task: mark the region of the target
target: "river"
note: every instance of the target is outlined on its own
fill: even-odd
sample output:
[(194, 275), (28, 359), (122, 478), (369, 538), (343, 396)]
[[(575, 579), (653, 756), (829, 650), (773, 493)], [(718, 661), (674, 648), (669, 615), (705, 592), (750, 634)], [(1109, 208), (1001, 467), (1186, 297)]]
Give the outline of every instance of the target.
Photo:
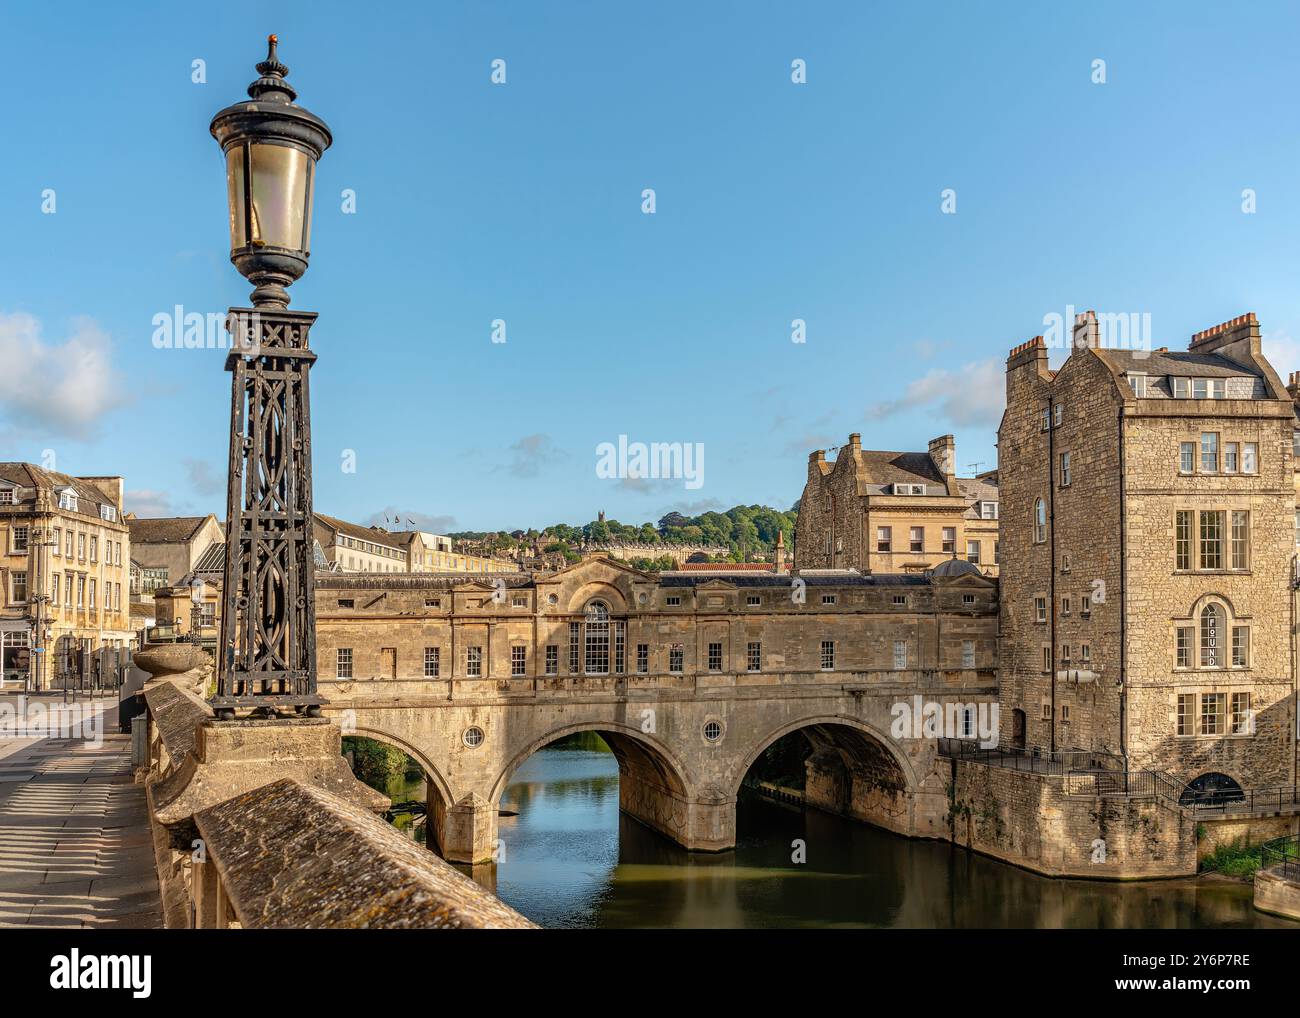
[[(757, 927), (1058, 928), (1298, 927), (1253, 910), (1250, 885), (1214, 878), (1128, 883), (1051, 880), (940, 842), (911, 840), (814, 810), (804, 810), (746, 794), (738, 809), (737, 849), (722, 854), (689, 854), (618, 811), (618, 767), (612, 753), (558, 744), (539, 751), (517, 771), (502, 797), (499, 826), (505, 853), (496, 870), (496, 892), (503, 900), (542, 926), (575, 928), (676, 927), (735, 928)], [(806, 862), (792, 862), (797, 840), (804, 842)]]

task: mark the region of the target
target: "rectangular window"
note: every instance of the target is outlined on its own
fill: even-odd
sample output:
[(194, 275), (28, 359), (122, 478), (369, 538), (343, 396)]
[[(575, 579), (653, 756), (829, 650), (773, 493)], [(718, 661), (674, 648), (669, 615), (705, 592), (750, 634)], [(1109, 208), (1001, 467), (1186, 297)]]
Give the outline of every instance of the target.
[(16, 489), (9, 487), (0, 487), (0, 504), (16, 504)]
[(1256, 474), (1258, 469), (1257, 460), (1257, 443), (1251, 442), (1246, 442), (1242, 444), (1241, 464), (1241, 472), (1245, 474)]
[(1218, 433), (1207, 432), (1200, 435), (1200, 471), (1206, 473), (1217, 473), (1219, 468), (1218, 451)]
[(85, 600), (84, 602), (86, 578), (83, 574), (77, 577), (77, 606), (79, 609), (84, 608)]
[(1042, 652), (1042, 673), (1049, 674), (1052, 670), (1051, 648), (1049, 645), (1045, 645), (1041, 648)]
[(908, 649), (906, 641), (894, 641), (892, 649), (893, 651), (893, 670), (902, 670), (908, 668)]
[(877, 552), (889, 553), (892, 549), (892, 528), (887, 526), (877, 527)]
[(71, 609), (73, 602), (73, 575), (67, 574), (64, 581), (65, 597), (65, 606)]
[(66, 534), (65, 545), (65, 557), (71, 559), (73, 555), (73, 532), (69, 529)]
[(1239, 444), (1235, 442), (1226, 442), (1224, 446), (1223, 468), (1225, 473), (1236, 473), (1238, 470), (1238, 456)]
[(520, 645), (515, 645), (511, 647), (511, 675), (517, 677), (526, 675), (527, 661), (527, 647)]
[(1047, 623), (1047, 604), (1045, 596), (1035, 596), (1034, 601), (1036, 623)]
[(512, 597), (512, 607), (520, 608), (527, 606), (527, 597)]
[(121, 542), (114, 542), (114, 565), (120, 566), (121, 562)]
[(1060, 455), (1060, 466), (1059, 477), (1061, 486), (1067, 486), (1071, 483), (1070, 464), (1070, 452), (1062, 452)]
[(96, 580), (93, 578), (89, 580), (89, 590), (88, 605), (89, 609), (93, 611), (96, 606)]
[(975, 641), (971, 640), (963, 640), (962, 645), (962, 663), (961, 665), (963, 669), (973, 669), (975, 666)]
[(1062, 616), (1069, 616), (1071, 613), (1071, 601), (1070, 597), (1066, 596), (1061, 598), (1061, 612)]
[(761, 597), (758, 595), (747, 595), (746, 602), (747, 606), (759, 606), (761, 603)]
[(578, 622), (570, 622), (569, 626), (568, 657), (568, 669), (570, 674), (578, 674), (580, 666), (580, 627)]
[(668, 596), (665, 603), (669, 606), (681, 606), (681, 596)]
[(424, 650), (424, 676), (434, 678), (439, 677), (440, 671), (440, 647), (426, 647)]
[(823, 594), (820, 602), (824, 605), (835, 605), (837, 602), (837, 595), (833, 594)]
[(708, 644), (708, 670), (714, 672), (722, 670), (722, 644), (719, 642), (712, 642)]
[(81, 533), (77, 534), (77, 556), (79, 560), (84, 561), (86, 557), (86, 535)]
[(1193, 513), (1189, 510), (1178, 510), (1175, 514), (1175, 570), (1189, 570), (1193, 568), (1192, 561), (1192, 525)]
[(60, 575), (56, 572), (52, 577), (52, 604), (57, 606), (59, 602)]
[(756, 672), (761, 670), (761, 642), (749, 642), (747, 645), (747, 670), (751, 672)]
[(1193, 627), (1178, 627), (1176, 631), (1176, 668), (1190, 668), (1192, 664)]
[(955, 551), (956, 545), (955, 528), (951, 527), (944, 527), (942, 530), (942, 552), (946, 554), (950, 554)]
[(1084, 643), (1080, 645), (1080, 662), (1086, 665), (1091, 663), (1091, 653), (1090, 644)]
[(336, 678), (343, 679), (351, 679), (353, 676), (353, 652), (351, 648), (338, 648), (336, 652)]
[(425, 600), (424, 604), (425, 608), (439, 608), (441, 603), (439, 598), (430, 598)]
[(26, 603), (28, 598), (28, 583), (26, 571), (13, 571), (11, 574), (11, 603)]
[(54, 528), (53, 531), (52, 552), (53, 556), (58, 557), (60, 556), (61, 541), (61, 528)]
[(29, 528), (26, 526), (14, 526), (11, 532), (11, 550), (15, 553), (26, 553), (29, 548)]
[[(892, 605), (898, 607), (905, 607), (907, 603), (907, 599), (905, 595), (896, 595), (892, 595)], [(1300, 523), (1297, 523), (1297, 529), (1300, 533)], [(1296, 516), (1300, 517), (1300, 512), (1298, 512)], [(1298, 540), (1298, 544), (1300, 544), (1300, 540)]]
[(974, 606), (976, 602), (976, 598), (974, 594), (962, 594), (962, 604), (967, 607)]
[(1189, 474), (1194, 473), (1195, 455), (1195, 444), (1192, 442), (1180, 442), (1180, 448), (1179, 469), (1180, 473)]
[(987, 520), (998, 519), (998, 515), (999, 503), (990, 501), (985, 501), (980, 503), (980, 517)]
[(1225, 515), (1223, 511), (1203, 511), (1200, 515), (1200, 557), (1199, 568), (1204, 569), (1223, 569), (1223, 555)]
[(482, 675), (483, 648), (478, 646), (472, 646), (467, 648), (467, 662), (466, 675), (472, 677), (478, 677)]
[(615, 621), (614, 626), (615, 652), (614, 670), (617, 675), (626, 673), (625, 660), (626, 632), (626, 623), (622, 621)]
[(821, 641), (820, 666), (822, 670), (832, 670), (835, 666), (835, 646), (833, 641)]
[(648, 673), (648, 644), (642, 643), (638, 643), (636, 650), (636, 669), (637, 673), (644, 674)]
[(1248, 626), (1233, 626), (1232, 631), (1231, 663), (1233, 667), (1245, 668), (1249, 666), (1249, 653), (1250, 631)]
[(1146, 376), (1139, 374), (1128, 374), (1128, 380), (1131, 389), (1135, 397), (1142, 398), (1146, 396)]
[(1231, 516), (1231, 568), (1235, 570), (1244, 570), (1249, 568), (1249, 557), (1248, 553), (1249, 539), (1249, 513), (1245, 511), (1233, 510)]
[(1041, 718), (1044, 720), (1051, 720), (1051, 705), (1049, 701), (1044, 701), (1041, 706)]
[(976, 564), (980, 563), (981, 557), (981, 543), (977, 540), (968, 540), (967, 543), (966, 553), (967, 561)]
[(1202, 735), (1219, 735), (1224, 734), (1224, 726), (1226, 711), (1226, 693), (1221, 693), (1201, 694), (1201, 724), (1200, 731)]
[(1063, 404), (1056, 404), (1054, 408), (1054, 427), (1058, 428), (1062, 425), (1063, 408)]
[(1190, 736), (1195, 734), (1194, 726), (1195, 722), (1193, 711), (1194, 711), (1195, 694), (1179, 694), (1177, 698), (1176, 723), (1176, 736)]
[(1250, 692), (1233, 692), (1231, 703), (1232, 710), (1231, 721), (1231, 734), (1238, 735), (1252, 735), (1254, 726), (1252, 712), (1250, 708)]
[(679, 644), (671, 647), (669, 651), (669, 671), (672, 673), (681, 673), (684, 669), (683, 660), (684, 656), (683, 647)]
[(558, 675), (558, 645), (551, 644), (546, 646), (545, 651), (545, 675)]
[(78, 511), (78, 501), (76, 496), (72, 492), (65, 491), (60, 493), (59, 500), (59, 509), (74, 512)]
[(910, 530), (910, 548), (911, 552), (922, 552), (924, 544), (924, 529), (921, 527), (912, 527)]
[(98, 550), (98, 538), (95, 536), (91, 536), (90, 541), (90, 549), (89, 558), (91, 562), (97, 562), (98, 558), (97, 554)]

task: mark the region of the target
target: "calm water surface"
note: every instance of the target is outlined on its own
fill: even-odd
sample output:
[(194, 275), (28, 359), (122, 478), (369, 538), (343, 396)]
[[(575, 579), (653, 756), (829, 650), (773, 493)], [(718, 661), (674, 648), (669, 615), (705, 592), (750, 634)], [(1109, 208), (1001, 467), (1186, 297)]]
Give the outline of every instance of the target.
[[(812, 810), (802, 811), (757, 798), (745, 799), (739, 808), (737, 850), (717, 855), (691, 855), (618, 812), (618, 764), (609, 752), (553, 746), (539, 751), (520, 768), (502, 798), (501, 808), (519, 813), (498, 822), (506, 853), (496, 872), (496, 893), (524, 915), (547, 927), (1030, 927), (1134, 928), (1297, 926), (1254, 911), (1248, 884), (1186, 880), (1127, 884), (1050, 880), (940, 843), (909, 840)], [(791, 863), (792, 840), (806, 841), (807, 863)]]

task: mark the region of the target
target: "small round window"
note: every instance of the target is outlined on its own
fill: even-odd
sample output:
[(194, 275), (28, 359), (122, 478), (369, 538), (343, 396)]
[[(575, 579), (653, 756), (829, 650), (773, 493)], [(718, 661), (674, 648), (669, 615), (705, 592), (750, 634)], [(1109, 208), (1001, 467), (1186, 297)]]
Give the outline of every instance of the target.
[(556, 605), (558, 602), (558, 596), (553, 593), (547, 597), (548, 604), (552, 605)]
[(466, 746), (473, 748), (482, 744), (485, 738), (485, 734), (481, 728), (475, 726), (469, 728), (464, 732), (463, 739)]
[(703, 730), (704, 737), (711, 742), (716, 742), (721, 738), (723, 731), (721, 723), (715, 720), (710, 720), (705, 723)]

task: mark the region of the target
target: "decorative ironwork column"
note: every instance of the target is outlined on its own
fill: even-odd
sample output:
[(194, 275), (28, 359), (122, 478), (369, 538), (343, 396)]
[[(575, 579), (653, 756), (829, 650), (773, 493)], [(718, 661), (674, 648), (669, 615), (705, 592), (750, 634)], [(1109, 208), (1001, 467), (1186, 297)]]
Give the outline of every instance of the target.
[(255, 285), (252, 308), (232, 308), (226, 324), (233, 343), (225, 368), (233, 373), (224, 577), (217, 694), (211, 701), (219, 717), (231, 719), (238, 708), (251, 708), (270, 716), (281, 706), (319, 715), (316, 668), (309, 370), (315, 359), (307, 339), (317, 314), (289, 311), (287, 287), (304, 273), (309, 257), (312, 196), (316, 161), (333, 140), (324, 122), (293, 102), (297, 95), (284, 79), (289, 70), (276, 59), (276, 36), (270, 36), (267, 59), (256, 66), (260, 76), (247, 89), (252, 101), (235, 104), (214, 116), (210, 131), (226, 152), (232, 263)]

